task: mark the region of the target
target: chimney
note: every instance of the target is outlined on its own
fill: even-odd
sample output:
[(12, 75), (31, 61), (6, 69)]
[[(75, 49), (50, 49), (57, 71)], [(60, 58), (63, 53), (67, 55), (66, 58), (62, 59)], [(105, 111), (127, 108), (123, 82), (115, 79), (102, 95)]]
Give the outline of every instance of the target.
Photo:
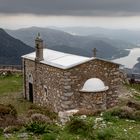
[(38, 33), (38, 35), (35, 40), (35, 46), (36, 52), (36, 56), (35, 60), (38, 62), (44, 60), (43, 57), (43, 41), (40, 36), (40, 33)]

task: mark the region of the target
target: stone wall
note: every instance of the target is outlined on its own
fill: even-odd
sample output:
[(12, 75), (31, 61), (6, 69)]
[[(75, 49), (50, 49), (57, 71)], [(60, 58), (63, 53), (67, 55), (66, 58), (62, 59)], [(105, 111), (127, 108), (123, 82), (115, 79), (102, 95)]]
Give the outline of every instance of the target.
[(19, 73), (20, 75), (22, 73), (22, 69), (21, 65), (0, 65), (0, 75), (11, 74)]
[(80, 95), (80, 106), (78, 107), (83, 108), (89, 110), (105, 110), (106, 108), (106, 93), (105, 91), (103, 92), (93, 92), (95, 93), (89, 92), (81, 92)]
[[(103, 60), (95, 59), (89, 62), (87, 62), (69, 69), (65, 70), (57, 68), (44, 64), (40, 63), (36, 63), (33, 61), (25, 59), (22, 63), (25, 63), (25, 67), (23, 68), (25, 73), (24, 76), (24, 92), (26, 96), (25, 96), (29, 101), (29, 75), (32, 75), (33, 81), (34, 103), (52, 108), (55, 112), (62, 111), (81, 107), (80, 106), (81, 100), (81, 94), (79, 91), (82, 87), (84, 84), (86, 80), (96, 77), (99, 78), (105, 82), (105, 85), (109, 86), (109, 90), (106, 93), (106, 101), (107, 108), (114, 106), (117, 104), (118, 91), (119, 84), (120, 86), (119, 71), (119, 66), (117, 65)], [(88, 100), (85, 101), (88, 103)]]
[(30, 75), (31, 74), (33, 78), (33, 87), (34, 99), (34, 103), (41, 105), (46, 106), (49, 108), (53, 109), (54, 111), (58, 112), (58, 110), (62, 110), (61, 103), (61, 95), (64, 93), (63, 88), (63, 70), (53, 67), (44, 64), (36, 63), (33, 61), (25, 59), (25, 66), (26, 66), (25, 70), (24, 70), (26, 74), (25, 75), (25, 80), (24, 84), (25, 92), (27, 98), (29, 101), (29, 88), (28, 84), (29, 82), (28, 75)]
[[(65, 87), (65, 93), (71, 93), (71, 95), (68, 100), (65, 100), (64, 104), (66, 109), (70, 107), (73, 108), (78, 108), (76, 107), (80, 106), (80, 98), (79, 98), (81, 93), (79, 91), (83, 86), (86, 81), (91, 78), (95, 78), (95, 77), (100, 79), (104, 82), (106, 86), (109, 86), (109, 89), (106, 94), (106, 102), (107, 108), (109, 108), (115, 106), (118, 102), (118, 97), (119, 87), (121, 84), (119, 74), (119, 65), (117, 65), (103, 60), (95, 59), (93, 60), (77, 66), (66, 71), (65, 70), (64, 76), (65, 74), (65, 79), (69, 79), (68, 80), (65, 84), (69, 86)], [(72, 102), (68, 102), (68, 104), (67, 101), (71, 101)], [(67, 104), (66, 104), (65, 104), (66, 101)]]

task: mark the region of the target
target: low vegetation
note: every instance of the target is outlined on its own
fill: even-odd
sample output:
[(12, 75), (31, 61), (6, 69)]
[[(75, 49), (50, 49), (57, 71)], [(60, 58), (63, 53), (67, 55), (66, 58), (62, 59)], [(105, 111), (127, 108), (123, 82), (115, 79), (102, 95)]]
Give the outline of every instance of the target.
[[(52, 112), (51, 109), (45, 107), (41, 107), (34, 105), (23, 99), (22, 92), (22, 76), (19, 74), (0, 76), (0, 87), (1, 85), (0, 92), (0, 140), (20, 140), (25, 139), (32, 140), (36, 139), (41, 140), (139, 140), (140, 138), (140, 100), (136, 96), (136, 92), (139, 97), (139, 91), (133, 87), (127, 86), (133, 95), (130, 99), (126, 101), (120, 106), (110, 109), (103, 113), (94, 111), (95, 112), (84, 110), (80, 110), (75, 116), (71, 117), (69, 121), (63, 126), (60, 122), (57, 113)], [(8, 86), (7, 83), (9, 88), (4, 88)]]
[(140, 84), (137, 84), (136, 83), (127, 85), (129, 87), (135, 89), (135, 90), (140, 92)]
[(21, 92), (22, 90), (22, 82), (21, 78), (22, 78), (21, 74), (14, 74), (14, 75), (9, 72), (10, 73), (4, 73), (1, 75), (0, 76), (0, 95), (10, 93), (10, 94), (16, 92)]

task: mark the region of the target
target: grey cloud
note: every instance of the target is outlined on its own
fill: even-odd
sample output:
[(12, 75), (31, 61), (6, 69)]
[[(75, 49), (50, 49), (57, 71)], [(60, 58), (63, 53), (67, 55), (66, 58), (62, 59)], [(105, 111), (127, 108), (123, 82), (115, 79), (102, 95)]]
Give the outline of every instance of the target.
[(140, 0), (0, 0), (0, 13), (9, 14), (22, 13), (44, 15), (63, 15), (82, 16), (127, 16), (140, 15)]

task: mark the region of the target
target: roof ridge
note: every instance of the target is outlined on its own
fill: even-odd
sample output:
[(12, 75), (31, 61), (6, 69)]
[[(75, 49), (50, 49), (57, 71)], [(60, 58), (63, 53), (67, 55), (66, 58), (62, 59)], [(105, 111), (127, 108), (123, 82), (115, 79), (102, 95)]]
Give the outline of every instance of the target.
[(49, 60), (51, 61), (56, 60), (67, 56), (71, 56), (70, 55), (71, 54), (66, 55), (59, 57), (52, 59)]

